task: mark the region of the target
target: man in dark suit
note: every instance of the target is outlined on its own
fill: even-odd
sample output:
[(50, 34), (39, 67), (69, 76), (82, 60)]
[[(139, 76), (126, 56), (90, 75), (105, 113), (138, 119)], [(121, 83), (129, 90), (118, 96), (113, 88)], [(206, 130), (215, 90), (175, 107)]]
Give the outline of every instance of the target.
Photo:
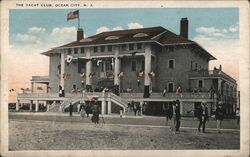
[(206, 121), (209, 120), (208, 117), (208, 110), (206, 106), (206, 102), (202, 102), (201, 107), (200, 105), (197, 109), (197, 117), (199, 120), (199, 124), (198, 129), (199, 133), (201, 130), (200, 128), (202, 124), (202, 132), (205, 133), (205, 129)]
[(180, 101), (178, 100), (176, 100), (175, 117), (176, 115), (176, 131), (179, 131), (180, 125), (181, 114), (180, 113)]
[(70, 102), (69, 109), (70, 116), (72, 116), (73, 108), (72, 102), (71, 104)]

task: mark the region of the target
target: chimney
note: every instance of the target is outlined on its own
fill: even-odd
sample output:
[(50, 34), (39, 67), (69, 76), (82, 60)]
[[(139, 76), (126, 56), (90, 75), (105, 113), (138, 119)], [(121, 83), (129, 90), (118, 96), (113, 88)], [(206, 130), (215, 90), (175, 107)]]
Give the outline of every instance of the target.
[(79, 41), (83, 39), (84, 37), (84, 32), (82, 28), (78, 28), (77, 33), (77, 41)]
[(185, 38), (188, 39), (188, 21), (187, 16), (186, 18), (182, 18), (180, 24), (180, 35)]

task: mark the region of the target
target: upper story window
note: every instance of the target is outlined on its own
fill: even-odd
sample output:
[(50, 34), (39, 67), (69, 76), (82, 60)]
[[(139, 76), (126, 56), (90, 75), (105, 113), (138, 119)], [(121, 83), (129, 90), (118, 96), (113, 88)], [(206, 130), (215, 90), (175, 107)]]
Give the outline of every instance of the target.
[(94, 46), (94, 52), (98, 52), (98, 47), (96, 46)]
[(203, 80), (198, 80), (198, 88), (203, 88), (204, 85)]
[(168, 62), (168, 68), (170, 69), (174, 69), (175, 65), (175, 60), (173, 59), (169, 59)]
[(198, 65), (199, 64), (195, 63), (195, 70), (198, 70)]
[(132, 71), (136, 71), (136, 60), (132, 60), (131, 69)]
[(168, 82), (168, 89), (167, 87), (168, 92), (174, 92), (174, 83), (172, 82)]
[(133, 36), (134, 38), (141, 37), (145, 37), (149, 35), (145, 33), (138, 33)]
[(84, 47), (83, 46), (80, 50), (81, 53), (84, 53), (85, 51)]
[(101, 52), (104, 52), (105, 50), (105, 46), (101, 46)]
[(74, 54), (77, 54), (78, 52), (78, 48), (74, 48)]
[(124, 51), (128, 50), (127, 49), (127, 45), (126, 44), (122, 44), (121, 46), (121, 50)]
[(137, 48), (138, 50), (142, 49), (142, 43), (137, 43)]
[(108, 52), (111, 52), (112, 50), (112, 45), (108, 45)]
[(109, 36), (104, 39), (106, 40), (112, 40), (119, 39), (119, 37), (117, 36)]
[(134, 44), (129, 44), (129, 50), (134, 50)]
[(71, 54), (71, 48), (68, 49), (68, 54)]

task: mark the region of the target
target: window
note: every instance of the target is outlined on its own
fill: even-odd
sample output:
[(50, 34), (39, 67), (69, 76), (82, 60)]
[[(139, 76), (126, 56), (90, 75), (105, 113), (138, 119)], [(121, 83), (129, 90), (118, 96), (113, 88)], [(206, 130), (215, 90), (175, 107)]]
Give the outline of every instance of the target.
[(174, 92), (174, 83), (172, 82), (168, 82), (168, 92)]
[(132, 69), (130, 70), (135, 71), (136, 71), (136, 61), (134, 59), (132, 62)]
[(98, 51), (98, 47), (96, 46), (94, 46), (94, 52), (97, 52)]
[(104, 52), (105, 50), (105, 46), (101, 46), (101, 52)]
[(137, 48), (138, 50), (142, 49), (142, 44), (141, 43), (137, 43)]
[(203, 88), (203, 80), (198, 80), (198, 88)]
[(69, 47), (68, 52), (68, 54), (71, 54), (71, 49)]
[(108, 52), (111, 52), (112, 50), (112, 45), (108, 45)]
[(141, 63), (141, 70), (144, 71), (145, 69), (145, 63), (144, 59)]
[(127, 49), (127, 45), (126, 44), (122, 44), (121, 46), (121, 50), (124, 51), (128, 50)]
[(78, 52), (78, 48), (74, 48), (74, 54), (77, 54)]
[(85, 51), (85, 50), (82, 46), (81, 51), (82, 55)]
[(195, 63), (195, 70), (198, 70), (198, 65), (199, 64)]
[(169, 59), (168, 62), (168, 68), (170, 69), (174, 69), (175, 64), (174, 60), (175, 61), (174, 59)]
[(134, 38), (141, 37), (145, 37), (149, 35), (145, 33), (138, 33), (133, 36)]
[(134, 44), (129, 44), (129, 50), (134, 50)]
[(76, 84), (73, 84), (72, 87), (72, 89), (76, 90), (77, 88)]
[(84, 60), (79, 58), (78, 59), (78, 73), (82, 73), (82, 69), (84, 69), (85, 63), (84, 65)]

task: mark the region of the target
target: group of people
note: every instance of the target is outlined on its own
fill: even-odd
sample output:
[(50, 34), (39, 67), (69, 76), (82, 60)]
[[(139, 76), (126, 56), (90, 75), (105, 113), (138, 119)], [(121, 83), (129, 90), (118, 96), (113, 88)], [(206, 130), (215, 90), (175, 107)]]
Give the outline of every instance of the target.
[[(163, 105), (166, 115), (166, 123), (167, 127), (169, 124), (171, 132), (172, 131), (177, 132), (180, 130), (181, 119), (180, 106), (180, 102), (179, 100), (175, 100), (169, 105)], [(206, 131), (206, 123), (209, 119), (208, 113), (208, 109), (206, 105), (206, 102), (202, 102), (201, 105), (198, 106), (196, 110), (196, 116), (198, 119), (199, 124), (198, 125), (198, 131), (201, 132), (201, 130), (204, 134)], [(221, 133), (222, 126), (222, 122), (225, 116), (225, 111), (222, 107), (222, 103), (219, 103), (217, 108), (215, 112), (215, 116), (217, 123), (217, 129), (218, 133)], [(238, 117), (237, 119), (239, 119)]]
[[(93, 100), (86, 104), (81, 104), (80, 106), (76, 106), (78, 107), (78, 112), (82, 118), (84, 118), (86, 114), (88, 118), (89, 116), (89, 114), (92, 113), (91, 121), (96, 124), (99, 124), (99, 120), (100, 120), (99, 116), (100, 112), (100, 107), (97, 102), (98, 102), (97, 98), (93, 98)], [(72, 116), (73, 108), (72, 102), (71, 104), (70, 102), (69, 109), (69, 115)]]
[(180, 108), (180, 101), (178, 100), (175, 101), (173, 101), (171, 105), (170, 105), (165, 106), (164, 104), (164, 109), (166, 113), (166, 124), (167, 126), (170, 121), (170, 130), (176, 132), (176, 131), (178, 132), (180, 128), (181, 117)]
[(135, 101), (130, 101), (132, 102), (128, 104), (128, 106), (129, 110), (133, 110), (134, 112), (135, 117), (137, 115), (141, 115), (142, 113), (142, 108), (140, 104), (138, 103), (133, 102)]

